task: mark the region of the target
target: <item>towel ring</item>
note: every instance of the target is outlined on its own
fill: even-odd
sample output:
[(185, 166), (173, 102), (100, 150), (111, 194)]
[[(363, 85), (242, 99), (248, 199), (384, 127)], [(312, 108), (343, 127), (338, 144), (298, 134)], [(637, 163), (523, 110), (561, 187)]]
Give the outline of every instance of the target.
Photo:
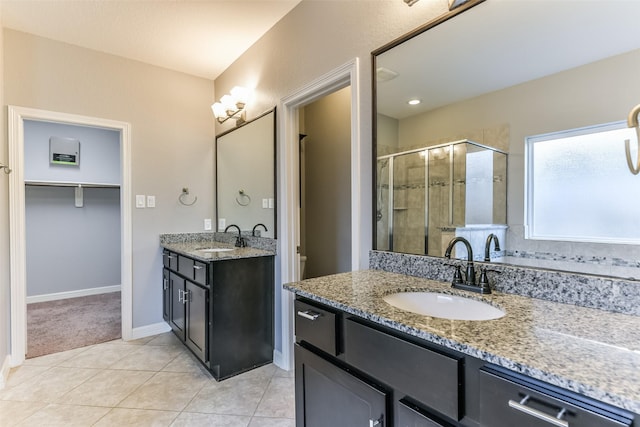
[(637, 158), (634, 163), (631, 155), (631, 151), (630, 147), (631, 141), (628, 139), (625, 140), (625, 151), (627, 163), (628, 167), (632, 174), (637, 175), (640, 171), (640, 127), (638, 121), (638, 116), (640, 113), (640, 104), (634, 107), (630, 112), (627, 119), (627, 124), (629, 128), (635, 128), (637, 137), (636, 141), (638, 145)]
[(1, 163), (0, 164), (0, 169), (3, 169), (4, 173), (8, 175), (9, 174), (12, 172), (12, 169), (8, 166)]
[(248, 206), (251, 202), (251, 198), (248, 194), (244, 193), (246, 192), (242, 189), (238, 192), (240, 196), (235, 198), (236, 202), (241, 206)]
[(181, 193), (178, 199), (179, 203), (180, 203), (185, 206), (190, 206), (194, 205), (197, 201), (197, 196), (194, 196), (193, 202), (189, 203), (184, 201), (184, 198), (189, 195), (189, 189), (187, 188), (183, 188)]

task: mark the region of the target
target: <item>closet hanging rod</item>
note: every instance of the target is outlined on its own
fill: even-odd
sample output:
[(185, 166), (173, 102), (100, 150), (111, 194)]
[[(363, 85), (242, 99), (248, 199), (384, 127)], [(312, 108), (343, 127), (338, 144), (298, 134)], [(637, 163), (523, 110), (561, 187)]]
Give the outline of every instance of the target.
[(78, 182), (69, 182), (47, 181), (38, 181), (28, 180), (30, 181), (25, 181), (25, 185), (30, 186), (44, 186), (67, 187), (76, 187), (80, 186), (86, 188), (118, 188), (121, 186), (118, 184), (98, 183)]

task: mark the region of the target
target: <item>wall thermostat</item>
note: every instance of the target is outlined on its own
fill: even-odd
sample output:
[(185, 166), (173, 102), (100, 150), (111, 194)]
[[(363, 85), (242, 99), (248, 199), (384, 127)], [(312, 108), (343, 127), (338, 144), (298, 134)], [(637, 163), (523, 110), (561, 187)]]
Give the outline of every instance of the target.
[(50, 164), (57, 165), (62, 165), (79, 166), (80, 141), (78, 139), (52, 136), (49, 141), (50, 149)]

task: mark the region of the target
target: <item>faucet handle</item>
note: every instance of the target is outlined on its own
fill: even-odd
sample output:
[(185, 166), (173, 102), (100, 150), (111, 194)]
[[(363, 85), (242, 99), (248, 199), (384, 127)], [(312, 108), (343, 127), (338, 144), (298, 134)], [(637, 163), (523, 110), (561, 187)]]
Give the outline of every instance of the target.
[(461, 269), (461, 265), (459, 264), (457, 265), (455, 265), (455, 270), (452, 282), (452, 284), (460, 284), (464, 283), (462, 276)]
[(487, 274), (487, 272), (492, 272), (500, 274), (501, 272), (497, 270), (489, 269), (486, 267), (481, 267), (480, 270), (480, 277), (477, 285), (483, 289), (483, 293), (491, 293), (491, 290)]

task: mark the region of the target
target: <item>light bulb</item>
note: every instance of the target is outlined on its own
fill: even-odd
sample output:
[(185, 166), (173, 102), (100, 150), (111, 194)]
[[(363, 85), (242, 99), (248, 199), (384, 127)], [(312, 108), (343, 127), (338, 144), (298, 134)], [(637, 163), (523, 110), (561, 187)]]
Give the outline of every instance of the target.
[(218, 102), (215, 102), (211, 107), (216, 118), (224, 118), (227, 116), (225, 108), (222, 103)]
[(237, 104), (242, 104), (237, 106), (242, 109), (247, 103), (249, 101), (250, 91), (249, 89), (240, 86), (236, 86), (231, 89), (230, 94), (234, 99)]
[(230, 95), (224, 95), (220, 100), (221, 104), (223, 105), (225, 109), (228, 113), (230, 116), (229, 112), (231, 112), (231, 114), (237, 110), (236, 103), (232, 96)]

